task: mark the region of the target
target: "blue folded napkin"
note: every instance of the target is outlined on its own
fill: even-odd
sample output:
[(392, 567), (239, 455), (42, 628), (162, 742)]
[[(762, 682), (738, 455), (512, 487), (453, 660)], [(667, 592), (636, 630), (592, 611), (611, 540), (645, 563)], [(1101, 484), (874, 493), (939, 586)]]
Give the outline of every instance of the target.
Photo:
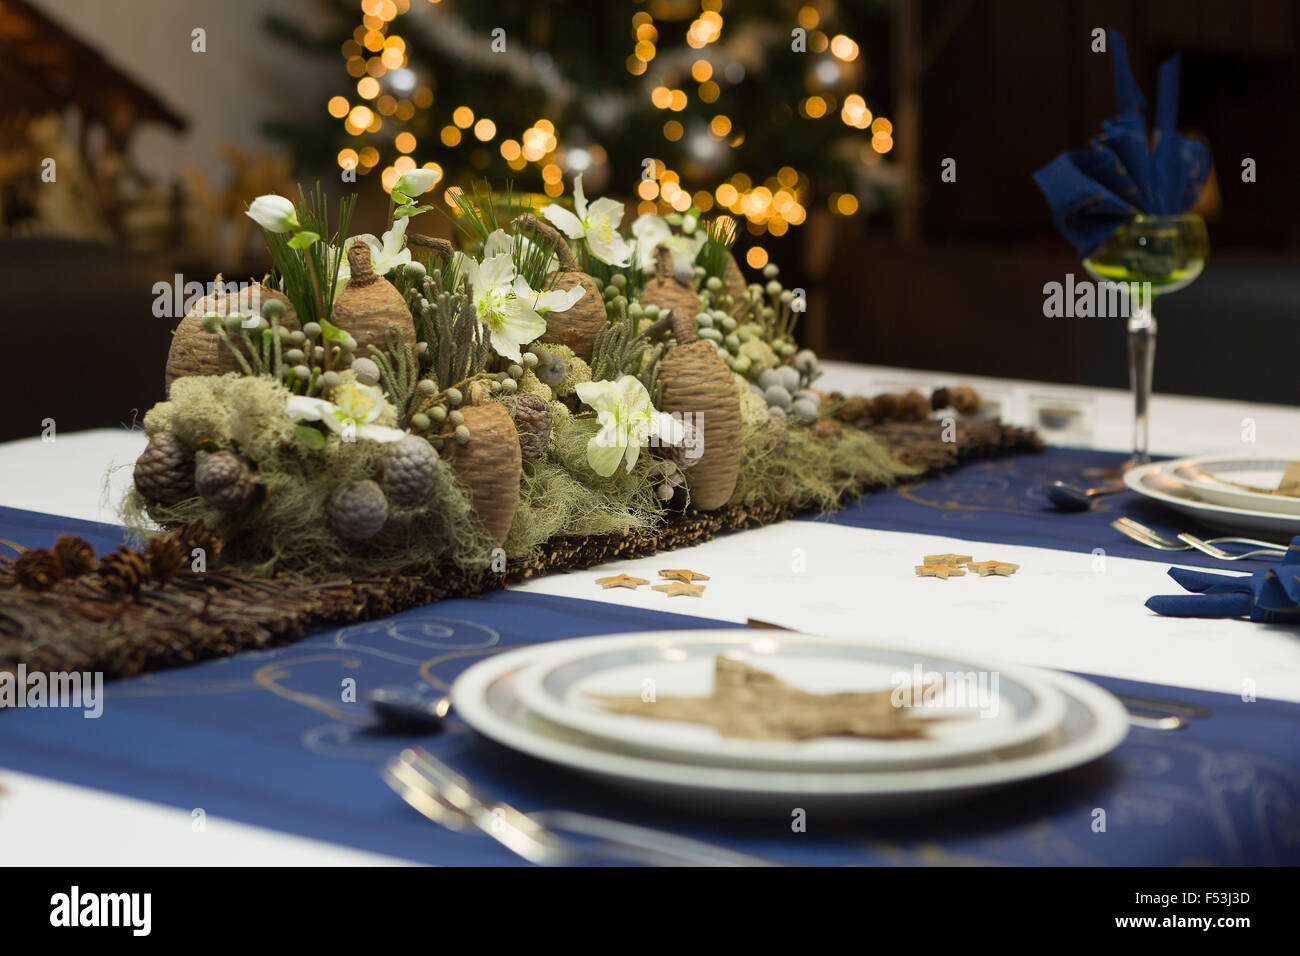
[(1173, 215), (1193, 207), (1208, 178), (1211, 162), (1207, 144), (1176, 134), (1180, 59), (1176, 53), (1159, 67), (1156, 124), (1148, 145), (1144, 99), (1131, 73), (1124, 41), (1118, 31), (1110, 30), (1109, 37), (1119, 115), (1102, 123), (1104, 133), (1090, 141), (1090, 149), (1067, 150), (1034, 174), (1034, 179), (1051, 207), (1058, 230), (1075, 246), (1081, 257), (1087, 256), (1135, 214)]
[(1158, 614), (1183, 617), (1247, 617), (1254, 622), (1300, 624), (1300, 535), (1292, 541), (1280, 564), (1275, 568), (1257, 571), (1248, 576), (1233, 576), (1197, 570), (1172, 568), (1167, 573), (1192, 595), (1154, 596), (1144, 605)]

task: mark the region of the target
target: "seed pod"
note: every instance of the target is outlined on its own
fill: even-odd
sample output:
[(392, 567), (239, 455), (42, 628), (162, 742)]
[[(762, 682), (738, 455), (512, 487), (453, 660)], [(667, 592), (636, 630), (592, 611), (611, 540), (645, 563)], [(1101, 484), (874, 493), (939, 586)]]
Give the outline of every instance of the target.
[(552, 226), (530, 214), (525, 214), (514, 220), (512, 226), (516, 232), (529, 231), (546, 242), (554, 243), (554, 251), (560, 267), (547, 277), (547, 284), (564, 289), (571, 288), (575, 283), (582, 286), (585, 295), (564, 312), (550, 311), (544, 316), (548, 331), (538, 340), (566, 345), (579, 357), (588, 363), (591, 359), (596, 336), (608, 322), (601, 286), (595, 279), (579, 269), (567, 241)]
[(387, 332), (390, 327), (397, 330), (401, 340), (406, 346), (414, 348), (416, 343), (415, 329), (409, 308), (397, 288), (372, 270), (370, 247), (358, 239), (352, 243), (347, 252), (351, 276), (346, 286), (335, 299), (331, 322), (352, 335), (358, 344), (354, 350), (362, 356), (368, 355), (368, 347), (372, 345), (381, 350), (387, 350)]
[(696, 339), (694, 316), (685, 312), (674, 312), (671, 317), (677, 343), (664, 357), (660, 365), (661, 410), (693, 416), (702, 431), (698, 435), (703, 451), (687, 475), (692, 507), (705, 511), (717, 509), (728, 501), (736, 485), (741, 454), (741, 418), (739, 397), (729, 369), (710, 343)]
[(407, 436), (386, 446), (381, 463), (380, 487), (389, 500), (398, 507), (408, 508), (417, 507), (428, 497), (439, 462), (439, 456), (426, 439), (415, 436)]
[(370, 539), (382, 529), (388, 517), (388, 503), (379, 485), (372, 480), (361, 480), (340, 485), (331, 496), (326, 509), (331, 521), (341, 537), (354, 541), (362, 541)]
[[(292, 331), (298, 329), (299, 321), (288, 298), (278, 291), (265, 286), (243, 286), (237, 295), (227, 295), (221, 275), (214, 280), (214, 292), (198, 301), (185, 315), (174, 330), (165, 371), (165, 386), (168, 390), (175, 378), (186, 376), (223, 374), (242, 369), (229, 348), (222, 344), (217, 334), (203, 330), (203, 318), (207, 313), (253, 315), (258, 314), (261, 302), (276, 301), (284, 306), (286, 312), (279, 320), (279, 325)], [(233, 343), (244, 351), (237, 336)], [(254, 292), (258, 297), (258, 303), (253, 302)]]
[(244, 460), (237, 454), (231, 451), (219, 451), (206, 456), (195, 469), (195, 484), (199, 493), (207, 502), (220, 511), (230, 513), (240, 510), (251, 501), (256, 485), (252, 471)]
[(470, 439), (465, 445), (448, 445), (447, 453), (458, 480), (467, 491), (472, 507), (490, 538), (497, 544), (503, 543), (509, 532), (517, 506), (522, 469), (520, 444), (514, 421), (500, 402), (463, 408), (464, 426), (469, 429)]

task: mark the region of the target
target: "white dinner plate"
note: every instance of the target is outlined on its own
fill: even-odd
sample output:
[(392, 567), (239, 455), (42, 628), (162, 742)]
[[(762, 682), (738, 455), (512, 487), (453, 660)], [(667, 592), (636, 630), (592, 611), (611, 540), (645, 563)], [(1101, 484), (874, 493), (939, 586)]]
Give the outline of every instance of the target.
[(1068, 674), (1043, 671), (1042, 676), (1066, 697), (1066, 714), (1056, 732), (1038, 741), (936, 768), (866, 772), (816, 772), (709, 766), (650, 758), (620, 751), (609, 741), (557, 726), (528, 710), (513, 692), (519, 672), (531, 663), (536, 645), (486, 658), (460, 675), (450, 690), (455, 711), (473, 730), (508, 748), (632, 792), (643, 798), (732, 814), (790, 814), (795, 808), (838, 816), (875, 816), (911, 813), (968, 799), (1000, 787), (1077, 767), (1107, 754), (1122, 742), (1129, 728), (1126, 709), (1106, 690)]
[(1209, 503), (1263, 512), (1300, 516), (1300, 497), (1266, 493), (1277, 488), (1286, 470), (1293, 463), (1286, 460), (1239, 457), (1182, 459), (1176, 466), (1165, 465), (1164, 473), (1171, 474), (1196, 496)]
[(1211, 503), (1200, 499), (1173, 475), (1173, 468), (1181, 464), (1182, 460), (1144, 464), (1128, 469), (1123, 476), (1124, 483), (1132, 490), (1148, 498), (1161, 502), (1178, 512), (1212, 527), (1235, 532), (1246, 531), (1261, 533), (1284, 544), (1300, 532), (1300, 516), (1295, 516)]
[[(554, 724), (618, 743), (622, 749), (652, 757), (704, 764), (816, 770), (885, 769), (935, 765), (984, 752), (1014, 747), (1045, 736), (1058, 726), (1065, 712), (1065, 698), (1046, 681), (1032, 673), (990, 661), (959, 660), (949, 656), (773, 631), (694, 631), (649, 632), (559, 641), (540, 645), (514, 683), (514, 692), (526, 708)], [(917, 719), (928, 721), (925, 738), (887, 740), (850, 737), (824, 737), (803, 741), (742, 739), (724, 736), (714, 726), (610, 712), (594, 698), (598, 695), (644, 697), (652, 690), (656, 698), (709, 696), (713, 689), (715, 660), (720, 656), (743, 661), (809, 693), (824, 694), (910, 688), (942, 675), (945, 679), (944, 695), (917, 708)]]

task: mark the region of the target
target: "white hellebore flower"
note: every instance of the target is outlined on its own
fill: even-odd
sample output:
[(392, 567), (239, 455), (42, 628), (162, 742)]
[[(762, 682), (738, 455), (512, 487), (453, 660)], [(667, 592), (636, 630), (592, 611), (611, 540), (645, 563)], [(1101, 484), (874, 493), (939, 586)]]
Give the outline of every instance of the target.
[(402, 174), (393, 187), (393, 191), (401, 193), (409, 198), (414, 198), (424, 193), (437, 182), (441, 174), (437, 171), (425, 169), (412, 169)]
[(521, 346), (531, 343), (546, 331), (546, 324), (534, 308), (533, 301), (536, 294), (516, 272), (512, 256), (507, 252), (497, 252), (480, 263), (461, 253), (456, 253), (461, 272), (472, 285), (474, 303), (478, 318), (489, 329), (491, 347), (500, 355), (516, 362), (521, 361)]
[(672, 254), (672, 262), (675, 267), (684, 263), (693, 267), (697, 255), (705, 240), (703, 232), (690, 235), (674, 234), (668, 222), (655, 214), (646, 214), (637, 218), (632, 224), (631, 231), (636, 240), (636, 252), (639, 265), (643, 272), (654, 274), (656, 268), (655, 249), (661, 243), (665, 244)]
[(286, 414), (295, 421), (321, 421), (332, 431), (344, 436), (345, 440), (364, 439), (382, 443), (397, 441), (406, 435), (404, 431), (372, 423), (383, 413), (385, 402), (382, 391), (377, 386), (368, 386), (357, 383), (344, 383), (333, 390), (335, 402), (299, 395), (290, 396), (286, 405)]
[[(370, 248), (372, 270), (377, 275), (386, 275), (396, 267), (410, 263), (412, 259), (410, 250), (406, 245), (405, 236), (409, 218), (402, 218), (397, 220), (391, 228), (383, 234), (382, 239), (376, 237), (372, 234), (361, 234), (347, 239), (343, 244), (344, 250), (349, 249), (354, 242), (360, 240)], [(350, 267), (345, 254), (343, 260), (339, 265), (338, 282), (340, 286), (351, 278)]]
[(590, 249), (597, 258), (610, 265), (627, 266), (634, 247), (617, 232), (625, 211), (622, 203), (606, 198), (601, 198), (588, 205), (582, 187), (582, 174), (575, 177), (574, 200), (576, 215), (556, 204), (551, 204), (542, 209), (542, 214), (571, 239), (585, 238)]
[(589, 441), (587, 447), (588, 462), (597, 474), (606, 477), (613, 475), (621, 462), (626, 470), (631, 471), (639, 457), (640, 447), (653, 436), (668, 444), (679, 444), (683, 438), (682, 424), (670, 416), (655, 410), (645, 387), (635, 376), (623, 375), (616, 382), (604, 381), (582, 383), (576, 386), (576, 393), (583, 402), (597, 411), (600, 430)]
[[(556, 289), (544, 292), (532, 291), (530, 302), (539, 315), (551, 311), (561, 312), (566, 311), (585, 295), (585, 289), (579, 284), (566, 290)], [(498, 229), (490, 234), (484, 245), (483, 254), (484, 261), (498, 254), (510, 255), (513, 259), (514, 240), (503, 229)], [(527, 237), (517, 236), (523, 255), (528, 257), (532, 243)], [(548, 274), (558, 268), (558, 262), (553, 255), (545, 268)]]
[(299, 227), (299, 223), (294, 205), (289, 199), (273, 194), (256, 197), (245, 214), (263, 228), (274, 233), (284, 233)]

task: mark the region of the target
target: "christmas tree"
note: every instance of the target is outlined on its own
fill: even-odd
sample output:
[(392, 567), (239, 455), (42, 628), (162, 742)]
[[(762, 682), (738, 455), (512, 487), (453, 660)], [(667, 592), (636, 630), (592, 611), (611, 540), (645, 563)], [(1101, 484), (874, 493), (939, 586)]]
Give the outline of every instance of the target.
[(753, 268), (767, 263), (762, 237), (780, 237), (805, 222), (812, 204), (825, 203), (833, 214), (848, 216), (876, 209), (892, 197), (892, 126), (872, 97), (868, 58), (848, 24), (872, 24), (871, 36), (888, 36), (888, 8), (883, 2), (671, 0), (619, 3), (502, 0), (491, 4), (448, 0), (321, 0), (328, 23), (306, 27), (272, 16), (267, 25), (279, 38), (339, 59), (339, 86), (317, 117), (269, 124), (293, 149), (299, 171), (320, 170), (323, 156), (360, 176), (379, 176), (387, 189), (409, 168), (436, 170), (448, 188), (482, 178), (513, 182), (515, 191), (560, 196), (575, 174), (582, 173), (589, 192), (638, 197), (635, 212), (730, 214), (754, 237), (745, 256)]

